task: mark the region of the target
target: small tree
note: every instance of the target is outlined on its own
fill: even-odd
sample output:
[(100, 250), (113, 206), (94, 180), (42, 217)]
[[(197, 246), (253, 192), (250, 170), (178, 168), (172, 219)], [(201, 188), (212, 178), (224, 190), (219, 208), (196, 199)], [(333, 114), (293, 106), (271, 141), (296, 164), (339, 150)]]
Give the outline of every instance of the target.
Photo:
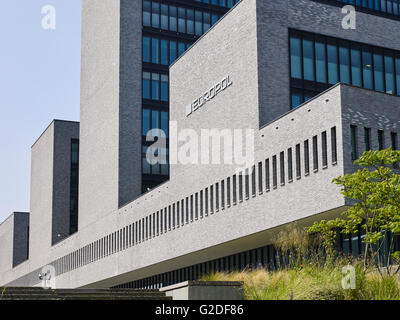
[[(323, 239), (323, 243), (328, 254), (332, 252), (337, 232), (351, 234), (362, 230), (366, 233), (363, 242), (365, 243), (364, 266), (365, 271), (372, 264), (377, 265), (380, 273), (380, 266), (388, 265), (388, 275), (392, 274), (389, 266), (393, 261), (400, 262), (400, 251), (394, 252), (394, 236), (400, 234), (400, 177), (399, 172), (400, 152), (390, 149), (365, 152), (354, 164), (363, 167), (356, 172), (338, 177), (332, 181), (342, 187), (341, 192), (343, 196), (351, 201), (352, 205), (342, 214), (344, 218), (338, 218), (334, 220), (316, 222), (308, 231), (319, 233)], [(381, 260), (384, 238), (391, 232), (392, 236), (389, 240), (389, 247), (385, 261)], [(394, 273), (399, 272), (399, 266)]]

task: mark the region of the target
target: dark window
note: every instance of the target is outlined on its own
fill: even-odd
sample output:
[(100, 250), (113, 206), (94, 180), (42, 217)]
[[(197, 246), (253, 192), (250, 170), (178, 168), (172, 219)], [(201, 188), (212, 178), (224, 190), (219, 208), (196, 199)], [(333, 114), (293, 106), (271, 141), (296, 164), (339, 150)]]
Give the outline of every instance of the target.
[[(176, 211), (175, 202), (172, 206), (172, 228), (175, 229), (176, 225)], [(150, 221), (151, 223), (151, 220)], [(150, 228), (151, 230), (151, 227)]]
[(204, 192), (202, 189), (200, 192), (200, 218), (203, 218), (204, 214)]
[(371, 129), (369, 128), (364, 128), (364, 137), (365, 147), (365, 151), (370, 151), (371, 149)]
[(225, 183), (223, 179), (221, 182), (221, 206), (222, 210), (225, 209)]
[(259, 162), (258, 165), (258, 184), (259, 194), (262, 194), (263, 192), (263, 173), (262, 162)]
[(335, 164), (337, 163), (337, 142), (336, 127), (332, 127), (331, 130), (331, 145), (332, 159), (332, 163)]
[(393, 150), (398, 150), (397, 135), (397, 133), (393, 132), (391, 132), (391, 146)]
[(230, 207), (231, 205), (231, 179), (229, 176), (227, 179), (227, 206)]
[(309, 142), (310, 141), (306, 140), (304, 142), (304, 159), (305, 171), (305, 175), (309, 175), (310, 171), (309, 156)]
[(199, 195), (197, 192), (195, 195), (195, 219), (198, 220), (199, 214)]
[(210, 186), (210, 213), (213, 214), (214, 208), (214, 187), (212, 186)]
[(249, 183), (250, 176), (249, 169), (246, 169), (245, 172), (245, 198), (248, 199), (249, 199), (250, 188)]
[(194, 218), (194, 198), (192, 194), (190, 197), (190, 221), (193, 222)]
[(385, 147), (385, 142), (384, 131), (382, 130), (378, 130), (378, 144), (379, 150), (383, 150)]
[(352, 124), (350, 128), (351, 130), (351, 158), (354, 162), (358, 157), (357, 146), (357, 127), (353, 125)]
[(255, 166), (252, 166), (251, 179), (252, 196), (256, 196), (256, 170)]
[(215, 197), (216, 201), (215, 203), (217, 213), (219, 210), (219, 183), (216, 183), (215, 186)]
[(291, 182), (293, 181), (293, 162), (292, 148), (289, 148), (287, 153), (288, 173), (288, 181)]
[(77, 233), (78, 229), (78, 209), (79, 187), (79, 139), (71, 139), (71, 161), (70, 184), (70, 219), (69, 234)]
[(296, 178), (299, 179), (301, 178), (301, 148), (300, 144), (297, 144), (296, 147)]
[(172, 217), (171, 206), (169, 206), (168, 209), (168, 230), (171, 230), (172, 224)]
[(319, 167), (318, 164), (318, 138), (319, 137), (315, 136), (313, 138), (313, 167), (314, 173), (316, 170), (317, 172)]
[(266, 178), (265, 176), (266, 189), (267, 193), (270, 189), (270, 163), (269, 159), (267, 159), (265, 160), (265, 164)]
[(186, 215), (186, 223), (189, 223), (189, 216), (190, 212), (189, 203), (189, 197), (186, 197), (186, 205), (185, 207), (186, 211), (185, 209)]
[(185, 210), (184, 199), (182, 199), (181, 202), (181, 225), (183, 226), (185, 222)]
[(237, 177), (235, 174), (233, 177), (233, 184), (232, 188), (233, 198), (233, 204), (236, 205), (237, 203)]
[(327, 145), (327, 134), (325, 130), (322, 134), (322, 162), (323, 168), (326, 168), (328, 165)]
[(280, 155), (280, 181), (281, 185), (284, 185), (285, 183), (285, 159), (284, 152), (281, 152)]
[(179, 229), (180, 225), (180, 220), (181, 222), (180, 215), (180, 202), (179, 200), (176, 204), (176, 225)]
[(209, 210), (209, 201), (208, 203), (209, 195), (208, 188), (206, 188), (205, 191), (205, 215), (208, 216)]
[(273, 156), (273, 161), (272, 159), (273, 165), (272, 163), (273, 169), (273, 187), (274, 189), (277, 188), (277, 183), (278, 185), (277, 178), (277, 156)]
[(241, 171), (239, 174), (239, 200), (240, 202), (243, 201), (243, 174)]

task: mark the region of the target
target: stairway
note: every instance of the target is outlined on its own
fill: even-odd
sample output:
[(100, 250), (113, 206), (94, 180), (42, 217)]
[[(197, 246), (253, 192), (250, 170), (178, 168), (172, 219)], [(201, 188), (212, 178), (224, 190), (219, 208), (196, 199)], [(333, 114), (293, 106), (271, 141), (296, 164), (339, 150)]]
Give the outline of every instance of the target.
[(172, 300), (172, 297), (167, 297), (164, 293), (157, 290), (122, 289), (55, 289), (57, 290), (32, 287), (27, 288), (21, 287), (0, 287), (0, 300)]

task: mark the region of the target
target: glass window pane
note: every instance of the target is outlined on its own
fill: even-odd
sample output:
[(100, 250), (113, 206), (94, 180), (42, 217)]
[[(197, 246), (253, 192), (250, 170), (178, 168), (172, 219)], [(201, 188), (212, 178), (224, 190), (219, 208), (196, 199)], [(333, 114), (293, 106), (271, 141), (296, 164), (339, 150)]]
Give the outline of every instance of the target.
[(338, 66), (337, 47), (333, 45), (328, 44), (327, 48), (328, 56), (328, 80), (329, 84), (336, 84), (338, 81)]
[(150, 54), (151, 50), (150, 45), (150, 38), (148, 37), (143, 37), (143, 61), (146, 62), (150, 62)]
[(190, 34), (194, 34), (194, 10), (190, 9), (187, 9), (187, 33)]
[(362, 54), (363, 66), (363, 78), (364, 82), (363, 87), (369, 89), (373, 89), (373, 85), (372, 68), (372, 56), (371, 52), (365, 51), (364, 50)]
[(210, 29), (211, 25), (211, 17), (210, 13), (204, 12), (203, 18), (204, 20), (203, 26), (204, 28), (204, 32), (208, 31)]
[(385, 68), (385, 77), (386, 89), (386, 93), (393, 94), (395, 94), (395, 88), (394, 69), (394, 61), (393, 57), (389, 56), (385, 56), (384, 58)]
[(143, 94), (143, 99), (150, 99), (150, 73), (148, 72), (143, 72), (143, 84), (142, 82), (143, 91), (142, 96)]
[(144, 174), (150, 174), (150, 166), (149, 162), (148, 162), (146, 157), (147, 149), (148, 149), (147, 147), (143, 147), (142, 150), (142, 170)]
[(153, 38), (152, 39), (152, 63), (158, 64), (159, 62), (159, 39)]
[(383, 68), (383, 59), (382, 55), (378, 54), (375, 54), (373, 55), (374, 59), (374, 68), (375, 86), (375, 90), (383, 92), (384, 91)]
[(177, 8), (174, 6), (170, 6), (170, 11), (169, 16), (170, 14), (169, 23), (169, 30), (172, 31), (177, 31)]
[(168, 65), (168, 40), (161, 40), (161, 64), (164, 65)]
[(151, 10), (151, 2), (149, 1), (144, 1), (143, 4), (143, 25), (148, 27), (151, 26), (151, 18), (150, 14)]
[(396, 75), (397, 91), (397, 95), (399, 95), (400, 97), (400, 57), (396, 57)]
[(154, 129), (158, 129), (160, 128), (159, 119), (159, 111), (155, 110), (152, 110), (152, 119), (151, 128)]
[(195, 13), (195, 34), (199, 36), (202, 35), (203, 31), (202, 16), (202, 12), (196, 10)]
[(186, 32), (186, 23), (185, 16), (186, 16), (185, 12), (185, 8), (180, 8), (182, 7), (178, 8), (178, 31), (184, 33)]
[(146, 136), (150, 129), (150, 110), (148, 109), (143, 109), (142, 124), (142, 135), (145, 136)]
[(326, 59), (325, 48), (325, 44), (320, 42), (316, 42), (315, 44), (316, 58), (316, 81), (324, 83), (326, 83)]
[(291, 77), (294, 78), (301, 79), (302, 75), (301, 66), (301, 44), (300, 39), (296, 38), (290, 38), (290, 42), (291, 62)]
[(162, 4), (161, 7), (161, 28), (164, 30), (168, 30), (168, 5)]
[(156, 2), (152, 2), (152, 27), (157, 28), (161, 27), (160, 26), (160, 4)]
[(302, 102), (302, 94), (297, 92), (298, 93), (294, 92), (293, 92), (291, 96), (291, 103), (292, 109), (293, 109), (299, 106)]
[(168, 136), (168, 112), (161, 112), (161, 128), (165, 134), (167, 138)]
[(152, 73), (152, 99), (155, 100), (159, 100), (160, 96), (160, 75), (156, 73)]
[(304, 75), (304, 79), (307, 80), (314, 81), (314, 55), (313, 42), (310, 40), (303, 40), (303, 61)]
[(176, 60), (177, 54), (177, 45), (175, 41), (170, 41), (170, 64), (171, 64)]
[(168, 100), (168, 75), (161, 75), (161, 101), (163, 101), (167, 102)]
[(352, 84), (355, 86), (361, 87), (361, 57), (360, 52), (359, 50), (351, 49), (351, 62), (352, 80)]
[(186, 47), (185, 43), (179, 42), (178, 45), (178, 57), (180, 57), (185, 51)]
[(343, 83), (350, 84), (349, 64), (349, 50), (348, 48), (340, 47), (339, 49), (340, 69), (340, 81)]

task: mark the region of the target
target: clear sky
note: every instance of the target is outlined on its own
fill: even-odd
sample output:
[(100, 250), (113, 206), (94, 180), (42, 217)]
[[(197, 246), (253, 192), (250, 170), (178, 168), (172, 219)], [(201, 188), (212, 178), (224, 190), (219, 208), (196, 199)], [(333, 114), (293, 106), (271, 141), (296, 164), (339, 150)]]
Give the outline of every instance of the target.
[[(0, 0), (0, 108), (1, 112), (0, 141), (0, 223), (14, 211), (29, 211), (30, 191), (30, 156), (31, 146), (53, 119), (79, 120), (80, 45), (81, 23), (81, 0)], [(56, 30), (43, 30), (42, 25), (42, 6), (51, 5), (56, 9)]]

